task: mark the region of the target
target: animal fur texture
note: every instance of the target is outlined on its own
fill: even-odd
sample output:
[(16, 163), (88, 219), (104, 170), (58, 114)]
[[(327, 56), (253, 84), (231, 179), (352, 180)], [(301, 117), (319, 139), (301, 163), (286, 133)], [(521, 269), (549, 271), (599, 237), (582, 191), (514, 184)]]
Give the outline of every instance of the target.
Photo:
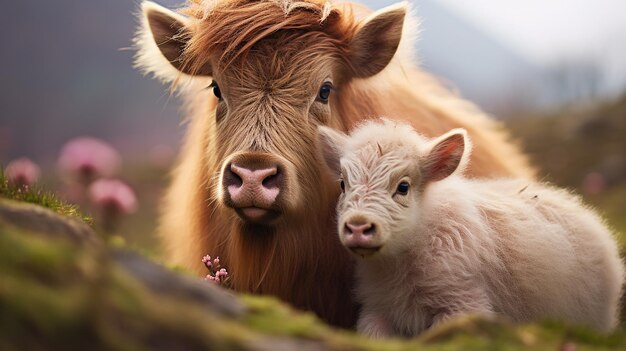
[(363, 305), (358, 324), (358, 331), (374, 337), (394, 336), (412, 336), (451, 317), (462, 314), (479, 314), (504, 316), (518, 322), (555, 319), (608, 331), (616, 325), (620, 293), (624, 279), (624, 271), (612, 233), (594, 211), (584, 206), (578, 198), (563, 190), (522, 179), (469, 179), (461, 174), (468, 161), (470, 145), (465, 130), (457, 129), (432, 140), (418, 134), (407, 124), (384, 119), (365, 123), (348, 135), (320, 126), (320, 138), (326, 158), (334, 175), (341, 178), (345, 190), (338, 200), (339, 239), (358, 257), (356, 294)]
[[(275, 295), (299, 308), (312, 310), (328, 322), (343, 326), (353, 326), (356, 308), (351, 295), (353, 263), (335, 236), (334, 209), (339, 190), (336, 181), (326, 174), (316, 146), (316, 127), (322, 124), (346, 132), (362, 119), (382, 115), (404, 118), (422, 133), (433, 136), (455, 127), (465, 127), (475, 140), (475, 160), (467, 173), (477, 177), (516, 175), (532, 177), (533, 170), (501, 126), (469, 103), (451, 93), (413, 63), (411, 50), (417, 29), (406, 3), (397, 4), (373, 13), (357, 5), (316, 0), (191, 0), (176, 13), (151, 2), (143, 2), (139, 30), (135, 40), (138, 68), (169, 84), (182, 96), (187, 116), (187, 134), (164, 202), (160, 224), (160, 234), (168, 260), (200, 274), (205, 270), (200, 260), (204, 254), (219, 255), (231, 274), (231, 285), (238, 291)], [(237, 179), (231, 173), (235, 163), (244, 163), (251, 178), (257, 177), (256, 168), (275, 174), (272, 184), (278, 183), (279, 192), (274, 201), (255, 202), (262, 191), (249, 190), (238, 201), (229, 194)], [(330, 89), (328, 100), (320, 97), (322, 89)]]

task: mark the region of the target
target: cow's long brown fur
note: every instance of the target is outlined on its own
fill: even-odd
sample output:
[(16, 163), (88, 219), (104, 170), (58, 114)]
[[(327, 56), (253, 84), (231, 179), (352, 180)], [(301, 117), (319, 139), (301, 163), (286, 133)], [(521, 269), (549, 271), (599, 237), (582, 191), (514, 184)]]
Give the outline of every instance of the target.
[[(316, 124), (281, 117), (300, 113), (297, 109), (301, 100), (309, 99), (301, 87), (317, 83), (316, 68), (341, 64), (349, 68), (349, 43), (361, 23), (349, 5), (330, 6), (319, 0), (294, 1), (284, 0), (225, 0), (211, 1), (191, 0), (181, 12), (189, 16), (194, 34), (190, 36), (183, 65), (189, 70), (199, 72), (208, 64), (222, 72), (217, 78), (232, 99), (230, 103), (240, 115), (255, 114), (254, 122), (218, 123), (221, 113), (210, 90), (194, 91), (186, 97), (189, 117), (188, 131), (163, 209), (160, 231), (168, 257), (174, 262), (200, 273), (204, 271), (201, 260), (204, 254), (219, 255), (230, 272), (234, 288), (243, 291), (275, 295), (301, 308), (314, 310), (324, 319), (338, 325), (349, 326), (354, 322), (354, 307), (351, 302), (352, 263), (337, 239), (334, 216), (337, 184), (325, 174), (311, 136), (316, 134)], [(498, 124), (468, 103), (441, 87), (436, 80), (397, 56), (385, 70), (372, 79), (351, 79), (347, 73), (338, 78), (338, 89), (330, 100), (331, 118), (316, 121), (346, 131), (365, 118), (384, 116), (406, 120), (425, 136), (434, 136), (456, 127), (466, 128), (474, 141), (473, 161), (468, 170), (471, 176), (482, 177), (511, 175), (532, 177), (532, 169)], [(300, 200), (278, 225), (269, 229), (246, 224), (218, 201), (220, 168), (230, 153), (245, 149), (280, 153), (292, 164), (292, 170), (298, 174)], [(247, 87), (267, 81), (265, 94), (255, 94)], [(263, 135), (252, 140), (246, 135)], [(284, 135), (280, 131), (288, 131), (294, 135)]]

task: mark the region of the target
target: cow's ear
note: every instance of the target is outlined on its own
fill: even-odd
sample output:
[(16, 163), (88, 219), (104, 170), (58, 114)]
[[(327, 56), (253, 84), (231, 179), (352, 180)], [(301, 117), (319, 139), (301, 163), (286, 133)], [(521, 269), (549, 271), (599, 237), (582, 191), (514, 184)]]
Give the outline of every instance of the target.
[(390, 62), (398, 49), (403, 33), (405, 18), (408, 8), (408, 2), (402, 2), (387, 7), (375, 12), (366, 19), (353, 38), (350, 44), (350, 54), (349, 56), (352, 75), (359, 78), (364, 78), (372, 76), (383, 70)]
[(467, 136), (467, 132), (463, 129), (455, 129), (438, 138), (433, 141), (429, 152), (422, 158), (421, 167), (422, 177), (425, 182), (439, 181), (449, 176), (458, 169), (464, 167), (471, 147)]
[(135, 40), (137, 52), (136, 59), (136, 65), (148, 73), (152, 73), (156, 76), (166, 81), (173, 81), (180, 77), (180, 73), (199, 75), (211, 75), (211, 69), (207, 64), (198, 72), (191, 72), (183, 61), (183, 54), (192, 31), (189, 26), (189, 20), (185, 17), (150, 1), (145, 1), (141, 3), (140, 25)]
[(318, 144), (320, 152), (328, 168), (335, 177), (340, 177), (341, 173), (340, 160), (342, 154), (347, 140), (347, 135), (334, 129), (320, 125), (318, 128)]

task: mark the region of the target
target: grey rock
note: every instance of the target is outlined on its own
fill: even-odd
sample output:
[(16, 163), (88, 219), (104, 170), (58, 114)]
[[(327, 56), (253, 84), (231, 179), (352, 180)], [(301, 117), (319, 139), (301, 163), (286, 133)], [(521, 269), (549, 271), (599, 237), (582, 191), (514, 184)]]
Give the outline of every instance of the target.
[(181, 299), (195, 302), (205, 306), (212, 311), (220, 315), (233, 318), (242, 316), (245, 312), (244, 306), (240, 303), (234, 295), (225, 289), (193, 277), (177, 274), (159, 265), (154, 263), (135, 253), (127, 250), (117, 249), (111, 252), (113, 260), (121, 266), (131, 275), (149, 289), (159, 294), (174, 296)]
[(48, 236), (54, 239), (68, 239), (74, 243), (80, 245), (91, 245), (100, 244), (101, 240), (95, 231), (87, 224), (77, 219), (61, 216), (51, 210), (37, 205), (4, 199), (0, 199), (0, 224), (6, 224), (26, 230)]

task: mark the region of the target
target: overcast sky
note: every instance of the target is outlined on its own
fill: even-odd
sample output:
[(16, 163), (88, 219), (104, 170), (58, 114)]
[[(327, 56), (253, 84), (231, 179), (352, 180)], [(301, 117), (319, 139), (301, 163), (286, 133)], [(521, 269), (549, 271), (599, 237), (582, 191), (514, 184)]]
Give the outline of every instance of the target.
[[(553, 62), (575, 58), (598, 60), (612, 80), (623, 82), (626, 78), (626, 1), (622, 0), (431, 0), (441, 3), (459, 16), (467, 19), (497, 39), (538, 64), (545, 65)], [(413, 0), (419, 9), (420, 0)]]

